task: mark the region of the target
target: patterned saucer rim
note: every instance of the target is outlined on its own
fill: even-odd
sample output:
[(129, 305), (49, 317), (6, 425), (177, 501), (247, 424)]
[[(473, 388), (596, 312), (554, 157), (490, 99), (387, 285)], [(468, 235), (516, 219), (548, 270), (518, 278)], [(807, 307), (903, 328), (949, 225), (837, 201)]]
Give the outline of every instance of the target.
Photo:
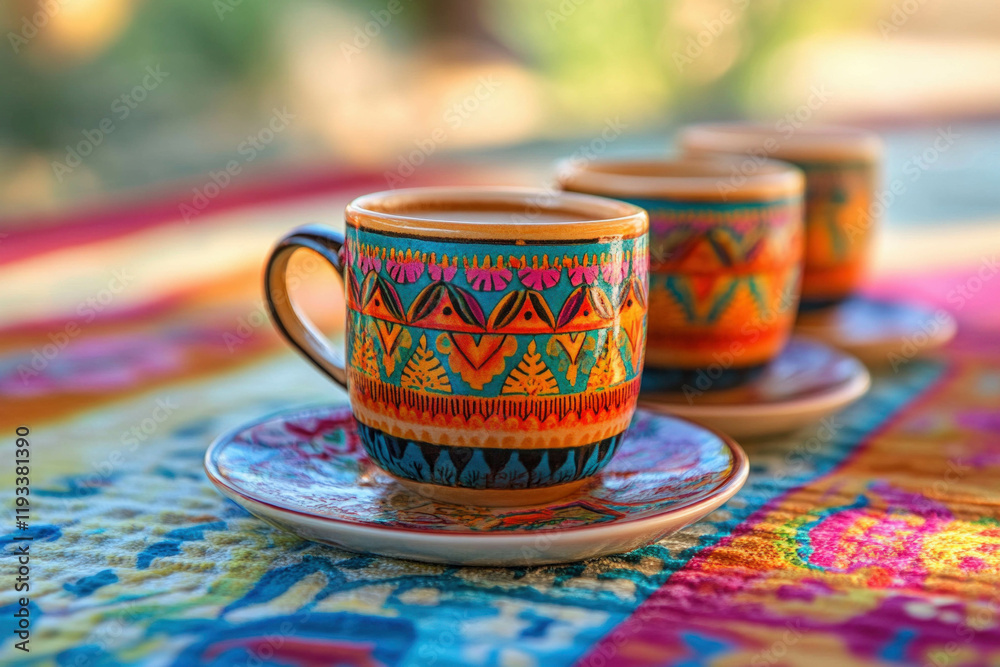
[[(844, 303), (824, 311), (810, 314), (795, 325), (796, 336), (806, 336), (840, 345), (856, 354), (860, 354), (867, 350), (878, 350), (891, 349), (906, 337), (899, 335), (890, 335), (874, 338), (858, 338), (849, 330), (829, 320)], [(953, 314), (943, 309), (935, 309), (931, 306), (901, 299), (857, 295), (851, 299), (875, 304), (887, 304), (898, 307), (904, 307), (916, 312), (920, 312), (932, 320), (939, 313), (944, 313), (945, 317), (940, 330), (927, 336), (927, 341), (921, 345), (921, 350), (928, 351), (940, 348), (950, 342), (958, 334), (958, 322)]]
[[(631, 551), (654, 542), (702, 519), (734, 497), (747, 479), (748, 467), (743, 469), (738, 483), (695, 504), (635, 521), (599, 524), (584, 527), (503, 533), (465, 533), (405, 530), (335, 520), (311, 514), (300, 514), (263, 504), (248, 498), (237, 498), (228, 488), (218, 487), (220, 492), (256, 517), (304, 539), (353, 551), (434, 563), (467, 566), (500, 566), (537, 565), (571, 562)], [(359, 544), (358, 539), (376, 540)]]
[[(322, 403), (282, 409), (231, 428), (215, 438), (206, 451), (203, 462), (207, 477), (222, 494), (235, 501), (240, 498), (279, 514), (289, 514), (324, 523), (330, 523), (361, 530), (432, 537), (436, 539), (463, 540), (470, 537), (480, 541), (513, 542), (531, 536), (591, 532), (607, 532), (623, 527), (635, 531), (647, 524), (656, 524), (687, 515), (703, 516), (730, 499), (742, 488), (749, 475), (749, 458), (741, 446), (728, 435), (716, 429), (677, 415), (668, 415), (648, 410), (653, 417), (676, 419), (713, 435), (729, 450), (732, 463), (726, 476), (706, 495), (690, 502), (679, 501), (677, 504), (641, 517), (617, 519), (604, 523), (558, 528), (541, 528), (529, 530), (506, 530), (502, 532), (476, 532), (438, 531), (431, 527), (414, 528), (366, 523), (328, 516), (278, 504), (268, 499), (257, 497), (237, 488), (226, 480), (215, 463), (218, 454), (241, 433), (282, 416), (291, 416), (315, 410), (335, 408), (350, 412), (350, 406), (346, 404), (331, 405)], [(558, 504), (566, 500), (561, 498), (548, 503), (515, 507), (510, 509), (542, 508)], [(585, 494), (590, 485), (576, 494)], [(600, 472), (595, 477), (595, 481), (606, 473)]]
[(793, 412), (833, 409), (851, 402), (863, 396), (872, 385), (871, 374), (863, 362), (854, 355), (827, 343), (808, 336), (794, 335), (795, 340), (823, 347), (851, 364), (855, 369), (847, 379), (824, 390), (811, 392), (804, 396), (773, 401), (750, 403), (718, 403), (699, 405), (686, 404), (675, 400), (676, 395), (663, 392), (640, 394), (638, 404), (640, 408), (660, 413), (663, 408), (679, 410), (670, 414), (696, 420), (705, 417), (713, 417), (722, 414), (734, 417), (742, 416), (765, 417), (783, 415)]

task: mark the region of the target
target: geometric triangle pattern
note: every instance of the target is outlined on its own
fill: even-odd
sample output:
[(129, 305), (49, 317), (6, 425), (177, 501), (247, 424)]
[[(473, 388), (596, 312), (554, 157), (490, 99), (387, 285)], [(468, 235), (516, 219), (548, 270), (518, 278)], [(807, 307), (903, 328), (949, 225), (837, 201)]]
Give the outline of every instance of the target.
[[(472, 432), (478, 441), (523, 442), (526, 434), (538, 440), (531, 448), (579, 446), (602, 441), (624, 430), (635, 405), (645, 342), (649, 271), (647, 235), (574, 240), (533, 245), (483, 243), (479, 241), (389, 235), (348, 225), (343, 255), (348, 311), (349, 391), (359, 419), (394, 437), (441, 446), (455, 446), (457, 434)], [(505, 472), (516, 479), (535, 470), (522, 459), (507, 461), (513, 467)], [(438, 464), (416, 455), (407, 459), (412, 473)], [(462, 468), (460, 462), (449, 458), (447, 467)], [(543, 457), (546, 466), (552, 465), (551, 457)]]
[(545, 449), (494, 448), (437, 445), (388, 434), (359, 422), (358, 432), (367, 453), (377, 465), (392, 474), (421, 483), (477, 489), (514, 490), (568, 483), (590, 477), (609, 463), (625, 434), (621, 433), (582, 446)]
[(772, 358), (787, 341), (798, 307), (804, 240), (801, 199), (784, 199), (754, 202), (674, 202), (631, 200), (650, 212), (650, 269), (648, 310), (656, 316), (648, 320), (646, 359), (652, 366), (675, 369), (699, 369), (717, 365), (736, 368), (756, 366)]

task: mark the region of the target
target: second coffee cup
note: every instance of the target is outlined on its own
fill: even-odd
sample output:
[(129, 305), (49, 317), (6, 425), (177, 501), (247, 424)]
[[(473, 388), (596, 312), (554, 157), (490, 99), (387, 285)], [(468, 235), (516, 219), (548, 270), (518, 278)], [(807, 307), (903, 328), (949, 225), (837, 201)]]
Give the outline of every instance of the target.
[(650, 262), (646, 363), (643, 379), (643, 389), (697, 391), (729, 388), (748, 381), (783, 349), (790, 335), (798, 305), (803, 255), (803, 176), (795, 167), (775, 161), (758, 162), (748, 175), (737, 159), (687, 157), (667, 160), (564, 162), (558, 166), (558, 181), (564, 190), (614, 197), (642, 207), (649, 212)]

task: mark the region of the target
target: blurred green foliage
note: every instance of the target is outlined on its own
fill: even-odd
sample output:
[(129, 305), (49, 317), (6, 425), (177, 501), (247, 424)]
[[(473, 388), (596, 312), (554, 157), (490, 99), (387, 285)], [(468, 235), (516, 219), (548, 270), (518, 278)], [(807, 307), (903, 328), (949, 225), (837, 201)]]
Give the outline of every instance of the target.
[[(16, 51), (11, 42), (0, 49), (0, 113), (0, 145), (51, 151), (76, 138), (82, 129), (94, 127), (109, 114), (112, 101), (140, 82), (145, 67), (160, 65), (169, 73), (170, 86), (184, 94), (153, 96), (141, 110), (142, 122), (154, 123), (167, 114), (198, 115), (235, 88), (252, 96), (254, 89), (266, 84), (274, 46), (270, 28), (277, 6), (266, 0), (242, 0), (238, 10), (220, 19), (210, 0), (171, 0), (167, 2), (138, 2), (127, 27), (108, 47), (89, 59), (57, 58), (40, 52), (39, 36), (32, 37)], [(4, 35), (23, 33), (23, 17), (14, 15), (9, 4), (0, 29)]]
[[(769, 67), (785, 47), (797, 40), (830, 32), (872, 30), (880, 3), (850, 0), (358, 0), (85, 0), (93, 6), (126, 6), (126, 23), (95, 50), (84, 55), (55, 48), (45, 28), (21, 45), (14, 42), (37, 0), (6, 0), (0, 10), (0, 32), (8, 43), (0, 47), (0, 174), (8, 176), (33, 155), (40, 178), (48, 178), (54, 196), (90, 189), (113, 189), (198, 174), (225, 163), (241, 135), (264, 124), (274, 105), (286, 101), (290, 64), (287, 55), (302, 33), (295, 33), (319, 13), (333, 24), (328, 40), (341, 76), (345, 65), (337, 46), (395, 1), (403, 8), (377, 34), (378, 50), (393, 56), (365, 60), (368, 67), (396, 68), (418, 87), (432, 72), (410, 66), (424, 54), (436, 53), (434, 62), (506, 62), (529, 75), (542, 93), (532, 127), (538, 136), (586, 134), (615, 116), (626, 120), (630, 134), (696, 118), (730, 117), (765, 110), (774, 87)], [(115, 100), (141, 82), (147, 67), (158, 67), (169, 73), (162, 90), (155, 90), (85, 163), (89, 178), (55, 179), (37, 164), (61, 160), (83, 134), (109, 117)], [(307, 137), (303, 142), (335, 154), (336, 141), (318, 142)], [(336, 103), (325, 97), (326, 107), (311, 111), (333, 117)], [(692, 57), (703, 37), (711, 43)], [(323, 76), (322, 62), (310, 75)], [(383, 99), (361, 86), (362, 94)], [(53, 4), (81, 0), (42, 0)], [(282, 154), (278, 145), (268, 155)]]

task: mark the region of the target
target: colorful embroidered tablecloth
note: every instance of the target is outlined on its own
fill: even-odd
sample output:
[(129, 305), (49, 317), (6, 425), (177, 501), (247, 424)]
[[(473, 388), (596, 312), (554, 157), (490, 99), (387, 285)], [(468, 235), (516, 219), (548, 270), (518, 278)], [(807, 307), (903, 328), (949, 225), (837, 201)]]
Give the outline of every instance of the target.
[[(300, 540), (259, 521), (214, 491), (201, 469), (205, 448), (217, 434), (266, 412), (320, 401), (343, 402), (345, 397), (279, 342), (260, 303), (260, 265), (272, 239), (292, 225), (317, 219), (335, 223), (347, 198), (378, 186), (355, 181), (277, 199), (232, 199), (185, 223), (170, 206), (92, 217), (63, 228), (12, 230), (3, 243), (0, 348), (0, 415), (6, 464), (1, 485), (4, 506), (1, 663), (31, 665), (571, 665), (1000, 665), (1000, 283), (994, 254), (956, 271), (882, 277), (871, 291), (939, 304), (957, 315), (962, 332), (946, 350), (920, 356), (920, 339), (906, 342), (863, 401), (804, 432), (745, 444), (753, 466), (744, 491), (706, 520), (652, 546), (619, 556), (568, 565), (509, 569), (448, 567), (350, 553)], [(315, 307), (336, 308), (332, 282), (318, 282), (302, 297)], [(14, 471), (19, 426), (30, 448), (29, 481)], [(30, 481), (30, 512), (14, 514), (15, 487)], [(15, 648), (27, 614), (29, 653)], [(25, 575), (16, 561), (27, 543), (30, 555)], [(19, 575), (30, 588), (15, 592)]]

